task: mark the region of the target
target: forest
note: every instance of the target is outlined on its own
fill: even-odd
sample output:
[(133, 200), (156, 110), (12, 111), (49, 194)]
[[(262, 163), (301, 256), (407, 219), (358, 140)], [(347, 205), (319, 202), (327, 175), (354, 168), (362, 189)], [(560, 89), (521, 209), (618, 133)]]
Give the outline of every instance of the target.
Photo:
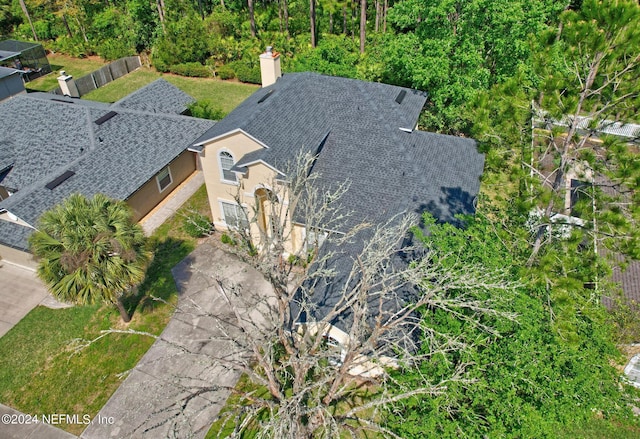
[[(420, 119), (420, 129), (475, 138), (487, 158), (476, 217), (465, 219), (464, 229), (424, 219), (432, 233), (418, 236), (453, 267), (486, 267), (502, 271), (506, 280), (518, 286), (510, 296), (490, 298), (498, 313), (480, 316), (424, 310), (423, 321), (436, 334), (449, 334), (459, 347), (434, 355), (415, 368), (399, 371), (394, 381), (400, 390), (427, 376), (441, 382), (464, 366), (464, 376), (436, 395), (420, 395), (389, 407), (383, 423), (400, 437), (511, 437), (515, 438), (594, 437), (639, 437), (640, 423), (632, 412), (640, 394), (621, 379), (621, 346), (640, 341), (640, 313), (611, 280), (612, 270), (640, 259), (640, 162), (636, 139), (602, 135), (603, 126), (619, 123), (637, 123), (640, 104), (640, 6), (630, 0), (275, 0), (191, 0), (0, 0), (0, 33), (11, 38), (41, 41), (47, 49), (78, 57), (96, 55), (108, 60), (143, 53), (158, 71), (191, 76), (210, 76), (259, 83), (258, 55), (269, 45), (282, 54), (283, 72), (308, 71), (399, 85), (427, 91), (430, 97)], [(588, 124), (579, 125), (579, 116), (588, 118)], [(516, 319), (500, 317), (512, 313)]]

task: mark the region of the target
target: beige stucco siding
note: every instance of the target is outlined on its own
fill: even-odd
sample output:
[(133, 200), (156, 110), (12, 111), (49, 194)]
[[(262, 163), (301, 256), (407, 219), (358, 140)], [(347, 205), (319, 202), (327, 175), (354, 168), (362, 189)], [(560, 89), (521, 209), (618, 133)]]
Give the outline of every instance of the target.
[(31, 269), (36, 270), (37, 264), (33, 257), (30, 253), (24, 252), (17, 249), (13, 248), (0, 244), (0, 253), (2, 260)]
[(221, 201), (233, 203), (238, 190), (244, 191), (240, 185), (241, 178), (238, 178), (238, 184), (233, 184), (223, 181), (220, 166), (219, 155), (221, 151), (229, 152), (233, 157), (235, 163), (248, 153), (264, 148), (265, 147), (248, 136), (241, 132), (235, 132), (220, 138), (215, 141), (205, 145), (203, 152), (199, 154), (206, 185), (214, 222), (218, 228), (225, 229), (224, 220), (220, 205)]
[(126, 200), (127, 204), (134, 210), (134, 220), (138, 221), (148, 213), (170, 193), (174, 189), (195, 171), (196, 167), (196, 158), (193, 152), (185, 151), (171, 162), (169, 166), (171, 177), (171, 183), (161, 191), (160, 190), (156, 176), (152, 178)]
[[(214, 223), (219, 230), (226, 230), (226, 225), (222, 208), (223, 203), (236, 204), (236, 196), (240, 197), (241, 203), (251, 215), (255, 212), (256, 204), (255, 192), (263, 188), (272, 192), (278, 196), (280, 203), (289, 203), (284, 197), (282, 188), (275, 182), (276, 170), (261, 161), (250, 164), (245, 175), (238, 175), (236, 183), (223, 180), (219, 155), (223, 151), (230, 153), (236, 163), (248, 153), (262, 149), (266, 147), (239, 130), (219, 138), (207, 144), (200, 156)], [(304, 227), (296, 226), (292, 230), (284, 232), (292, 238), (285, 245), (285, 253), (297, 253), (302, 248), (303, 232)], [(261, 234), (257, 224), (251, 223), (251, 233), (258, 246)], [(268, 206), (265, 210), (268, 217)]]

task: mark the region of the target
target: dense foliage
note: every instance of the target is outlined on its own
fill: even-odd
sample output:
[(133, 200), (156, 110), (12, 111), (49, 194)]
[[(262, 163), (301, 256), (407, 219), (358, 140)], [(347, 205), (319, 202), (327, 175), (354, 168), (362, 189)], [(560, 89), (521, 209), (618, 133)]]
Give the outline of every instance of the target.
[[(507, 267), (506, 276), (521, 285), (512, 297), (494, 297), (497, 310), (518, 315), (516, 320), (486, 315), (478, 326), (463, 316), (423, 309), (424, 325), (441, 332), (458, 334), (459, 345), (395, 376), (404, 389), (430, 376), (437, 383), (466, 364), (466, 381), (453, 383), (443, 395), (416, 397), (390, 410), (387, 422), (401, 437), (557, 437), (563, 425), (588, 425), (595, 420), (640, 431), (639, 423), (628, 415), (628, 393), (611, 364), (616, 358), (614, 324), (601, 303), (601, 296), (614, 296), (615, 288), (606, 282), (612, 261), (640, 257), (640, 155), (622, 141), (597, 134), (597, 123), (603, 119), (637, 122), (640, 95), (640, 8), (633, 0), (434, 0), (261, 2), (232, 0), (187, 2), (183, 0), (115, 0), (107, 3), (90, 0), (0, 0), (0, 31), (15, 38), (43, 40), (47, 47), (79, 56), (97, 53), (108, 60), (137, 52), (148, 52), (157, 70), (192, 76), (213, 76), (259, 83), (258, 56), (268, 44), (281, 52), (284, 72), (312, 70), (326, 74), (397, 84), (428, 91), (429, 100), (419, 122), (422, 128), (477, 138), (487, 161), (477, 216), (463, 230), (427, 221), (430, 235), (419, 237), (453, 268), (479, 264), (491, 269)], [(552, 214), (562, 213), (582, 219), (581, 225), (560, 231), (550, 223)], [(217, 119), (223, 114), (209, 102), (199, 102), (190, 107), (194, 116)], [(616, 312), (618, 328), (640, 328), (630, 307)], [(594, 123), (577, 130), (576, 116), (593, 116)], [(626, 332), (624, 340), (637, 342), (638, 334)], [(569, 192), (572, 180), (588, 182)], [(553, 123), (569, 116), (569, 121), (562, 128)]]
[[(54, 1), (24, 0), (24, 9), (17, 0), (10, 4), (0, 2), (0, 32), (21, 39), (40, 39), (49, 48), (78, 56), (94, 54), (110, 59), (145, 51), (149, 52), (154, 65), (159, 71), (201, 75), (207, 71), (183, 67), (192, 63), (206, 64), (216, 68), (234, 62), (221, 70), (221, 76), (228, 78), (234, 76), (243, 81), (258, 82), (257, 57), (268, 44), (283, 54), (284, 71), (312, 70), (328, 74), (385, 82), (426, 90), (430, 93), (430, 108), (421, 122), (429, 128), (448, 132), (457, 132), (469, 129), (469, 119), (464, 117), (461, 107), (479, 92), (504, 81), (527, 67), (531, 52), (530, 40), (556, 24), (559, 12), (568, 6), (566, 0), (410, 0), (355, 2), (327, 0), (309, 2), (265, 1), (261, 2), (232, 0), (187, 2), (183, 0), (158, 0), (154, 3), (140, 0), (117, 0), (110, 2), (87, 0)], [(310, 6), (316, 7), (311, 16)]]
[(636, 425), (625, 402), (630, 400), (622, 389), (618, 372), (612, 366), (611, 362), (617, 355), (605, 313), (597, 302), (582, 301), (580, 313), (572, 317), (577, 328), (570, 343), (556, 328), (565, 316), (553, 315), (543, 283), (530, 274), (525, 264), (528, 248), (513, 237), (518, 225), (505, 218), (494, 221), (481, 215), (468, 219), (466, 229), (459, 229), (449, 225), (436, 225), (427, 217), (429, 236), (420, 236), (445, 264), (464, 270), (467, 266), (480, 264), (491, 269), (506, 267), (506, 275), (521, 285), (516, 293), (507, 297), (493, 297), (495, 307), (503, 312), (518, 314), (514, 321), (501, 317), (483, 318), (481, 327), (464, 317), (426, 309), (423, 314), (425, 325), (440, 333), (455, 333), (460, 349), (452, 349), (448, 355), (436, 355), (418, 367), (399, 371), (396, 377), (401, 385), (427, 375), (436, 380), (452, 375), (459, 366), (466, 365), (468, 381), (460, 383), (452, 382), (447, 393), (437, 397), (417, 397), (392, 409), (388, 420), (400, 436), (408, 438), (485, 437), (554, 438), (568, 425), (581, 426), (598, 419), (611, 423), (622, 422)]

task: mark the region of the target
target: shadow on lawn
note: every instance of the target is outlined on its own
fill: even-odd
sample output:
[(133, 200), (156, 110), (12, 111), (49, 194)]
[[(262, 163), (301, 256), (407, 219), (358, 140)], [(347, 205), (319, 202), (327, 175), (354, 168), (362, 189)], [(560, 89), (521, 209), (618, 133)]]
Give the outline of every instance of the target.
[(165, 300), (169, 300), (173, 294), (177, 291), (176, 285), (171, 272), (171, 269), (194, 250), (194, 244), (188, 241), (171, 237), (161, 239), (155, 238), (150, 239), (150, 248), (154, 255), (153, 260), (147, 270), (146, 277), (142, 284), (138, 287), (138, 293), (130, 295), (124, 298), (124, 304), (131, 317), (136, 312), (142, 312), (153, 309), (158, 303), (151, 296)]

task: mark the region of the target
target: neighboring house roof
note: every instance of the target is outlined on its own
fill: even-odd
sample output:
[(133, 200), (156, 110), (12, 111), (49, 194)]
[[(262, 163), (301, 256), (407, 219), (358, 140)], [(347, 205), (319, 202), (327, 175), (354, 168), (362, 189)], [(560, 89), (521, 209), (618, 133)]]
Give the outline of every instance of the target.
[(120, 108), (134, 110), (172, 114), (182, 114), (186, 112), (187, 106), (195, 101), (195, 99), (163, 79), (158, 79), (147, 86), (132, 93), (116, 102), (112, 105), (113, 109)]
[(12, 68), (8, 68), (6, 67), (0, 66), (0, 79), (11, 76), (16, 74), (20, 74), (20, 71)]
[[(74, 99), (71, 103), (52, 94), (52, 99), (41, 96), (19, 95), (0, 104), (0, 157), (7, 157), (3, 162), (14, 164), (0, 184), (17, 191), (10, 197), (0, 202), (0, 210), (7, 210), (34, 227), (41, 214), (73, 193), (81, 193), (87, 196), (102, 193), (117, 199), (126, 199), (192, 144), (193, 139), (213, 126), (214, 122), (190, 117), (117, 108)], [(0, 220), (0, 242), (26, 249), (26, 238), (22, 234), (19, 243), (9, 242), (7, 236), (12, 234), (12, 223)], [(74, 173), (60, 185), (49, 190), (46, 186), (67, 171)], [(106, 115), (112, 115), (100, 124), (95, 123)]]
[(619, 266), (614, 266), (612, 276), (613, 281), (620, 284), (626, 298), (632, 301), (635, 305), (640, 304), (640, 261), (635, 260), (629, 262), (627, 266), (623, 268)]

